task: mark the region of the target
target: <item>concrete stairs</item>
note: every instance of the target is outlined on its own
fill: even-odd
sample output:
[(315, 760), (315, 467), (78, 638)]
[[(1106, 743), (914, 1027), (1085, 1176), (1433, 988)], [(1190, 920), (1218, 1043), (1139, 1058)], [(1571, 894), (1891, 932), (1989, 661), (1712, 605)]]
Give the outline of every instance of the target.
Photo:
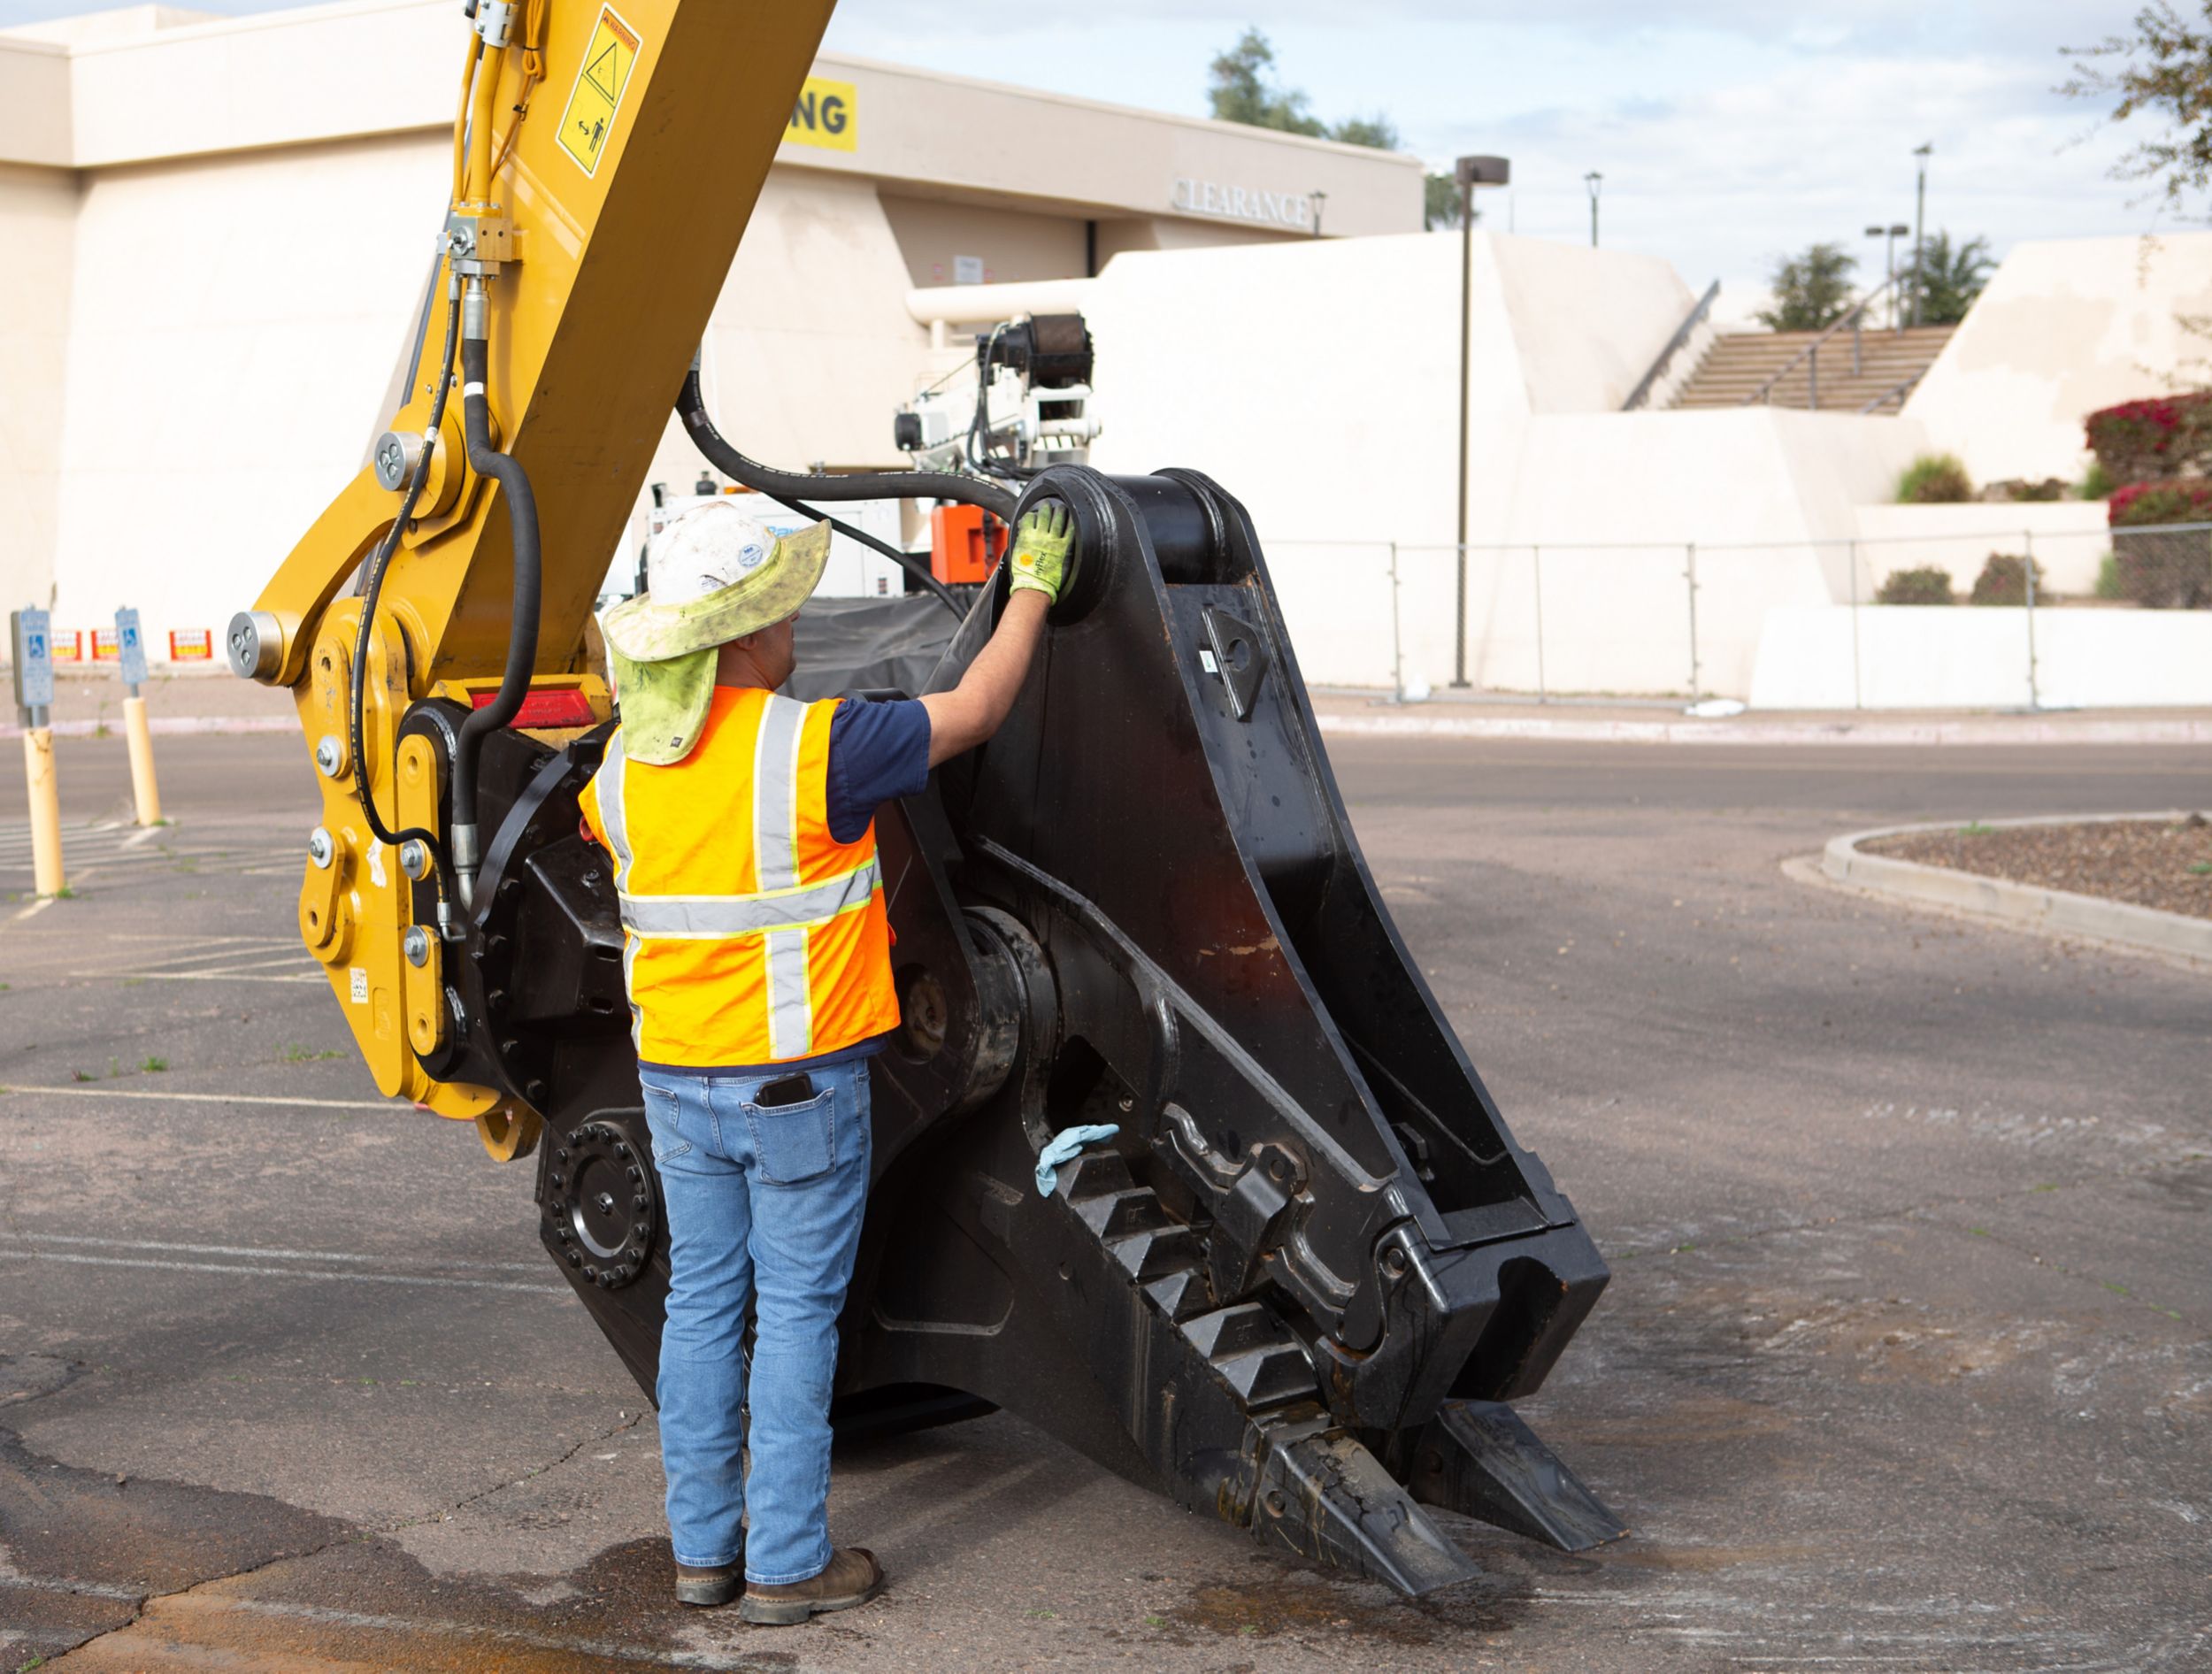
[[(1878, 411), (1894, 414), (1909, 391), (1897, 386), (1923, 377), (1956, 328), (1953, 325), (1902, 329), (1866, 329), (1859, 335), (1859, 364), (1855, 370), (1853, 333), (1847, 327), (1823, 342), (1817, 354), (1817, 410), (1856, 414), (1870, 402), (1887, 397)], [(1721, 334), (1668, 405), (1676, 409), (1730, 407), (1740, 404), (1821, 336), (1817, 332), (1759, 332)], [(1815, 406), (1812, 359), (1800, 361), (1769, 395), (1771, 404), (1802, 409)]]

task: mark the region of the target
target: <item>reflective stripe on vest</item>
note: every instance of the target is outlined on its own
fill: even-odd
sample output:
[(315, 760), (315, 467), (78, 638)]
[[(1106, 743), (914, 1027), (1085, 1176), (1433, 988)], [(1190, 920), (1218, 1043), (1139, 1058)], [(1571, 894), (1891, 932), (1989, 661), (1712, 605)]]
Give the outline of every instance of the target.
[[(869, 904), (881, 879), (874, 856), (849, 872), (803, 887), (799, 880), (799, 764), (808, 705), (771, 695), (759, 723), (752, 787), (755, 864), (759, 888), (752, 894), (716, 895), (634, 893), (630, 885), (634, 859), (625, 810), (624, 779), (627, 765), (618, 729), (612, 736), (595, 787), (602, 825), (616, 862), (616, 881), (626, 937), (625, 986), (634, 995), (635, 960), (644, 940), (715, 941), (759, 935), (766, 959), (767, 1028), (772, 1060), (809, 1056), (813, 1036), (808, 931)], [(642, 1051), (642, 1012), (633, 1000), (634, 1036)]]
[[(628, 838), (623, 783), (627, 763), (619, 727), (609, 738), (602, 767), (593, 784), (602, 825), (616, 862), (615, 882), (618, 896), (626, 905), (626, 894), (633, 861), (633, 850)], [(623, 965), (626, 995), (634, 995), (634, 971), (640, 943), (634, 936), (625, 938)], [(641, 1053), (643, 1013), (633, 997), (630, 1002), (633, 1044)]]
[(865, 905), (880, 880), (879, 864), (873, 858), (846, 875), (804, 887), (753, 896), (624, 895), (622, 905), (623, 927), (641, 936), (698, 940), (722, 939), (807, 927)]
[[(754, 782), (755, 856), (760, 890), (764, 895), (795, 888), (798, 882), (798, 764), (807, 708), (798, 701), (771, 695), (758, 727)], [(810, 1054), (812, 1022), (807, 935), (803, 925), (775, 930), (766, 934), (771, 1056), (779, 1060)]]

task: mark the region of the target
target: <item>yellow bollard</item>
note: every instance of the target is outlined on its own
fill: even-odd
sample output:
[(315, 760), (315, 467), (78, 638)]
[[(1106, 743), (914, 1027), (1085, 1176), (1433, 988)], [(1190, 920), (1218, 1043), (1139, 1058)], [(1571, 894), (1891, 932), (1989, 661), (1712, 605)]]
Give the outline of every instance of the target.
[(62, 850), (58, 787), (50, 727), (27, 728), (24, 735), (33, 845), (35, 894), (42, 897), (60, 895), (65, 885)]
[(58, 789), (50, 715), (54, 694), (49, 613), (31, 608), (11, 612), (9, 626), (15, 701), (23, 723), (35, 891), (42, 898), (58, 895), (65, 887)]
[(136, 813), (136, 825), (151, 827), (161, 823), (161, 811), (146, 703), (143, 698), (134, 694), (124, 698), (123, 708)]

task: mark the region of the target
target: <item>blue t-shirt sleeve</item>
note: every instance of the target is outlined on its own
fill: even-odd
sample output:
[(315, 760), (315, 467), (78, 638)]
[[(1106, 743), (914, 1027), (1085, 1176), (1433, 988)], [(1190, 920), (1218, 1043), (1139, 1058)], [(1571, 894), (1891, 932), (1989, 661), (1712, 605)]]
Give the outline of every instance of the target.
[(886, 800), (919, 794), (928, 782), (931, 730), (927, 709), (915, 699), (874, 702), (849, 698), (841, 700), (831, 720), (826, 787), (827, 823), (832, 838), (841, 844), (856, 841), (864, 833), (879, 805)]

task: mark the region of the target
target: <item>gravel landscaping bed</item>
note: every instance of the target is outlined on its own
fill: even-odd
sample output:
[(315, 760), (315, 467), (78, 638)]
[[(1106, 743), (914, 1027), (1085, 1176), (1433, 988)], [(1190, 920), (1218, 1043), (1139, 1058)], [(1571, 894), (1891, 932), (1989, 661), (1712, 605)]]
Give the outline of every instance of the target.
[(2212, 919), (2212, 820), (2197, 812), (2180, 821), (2163, 819), (1991, 826), (1976, 825), (1948, 831), (1903, 833), (1864, 841), (1858, 846), (1864, 853)]

